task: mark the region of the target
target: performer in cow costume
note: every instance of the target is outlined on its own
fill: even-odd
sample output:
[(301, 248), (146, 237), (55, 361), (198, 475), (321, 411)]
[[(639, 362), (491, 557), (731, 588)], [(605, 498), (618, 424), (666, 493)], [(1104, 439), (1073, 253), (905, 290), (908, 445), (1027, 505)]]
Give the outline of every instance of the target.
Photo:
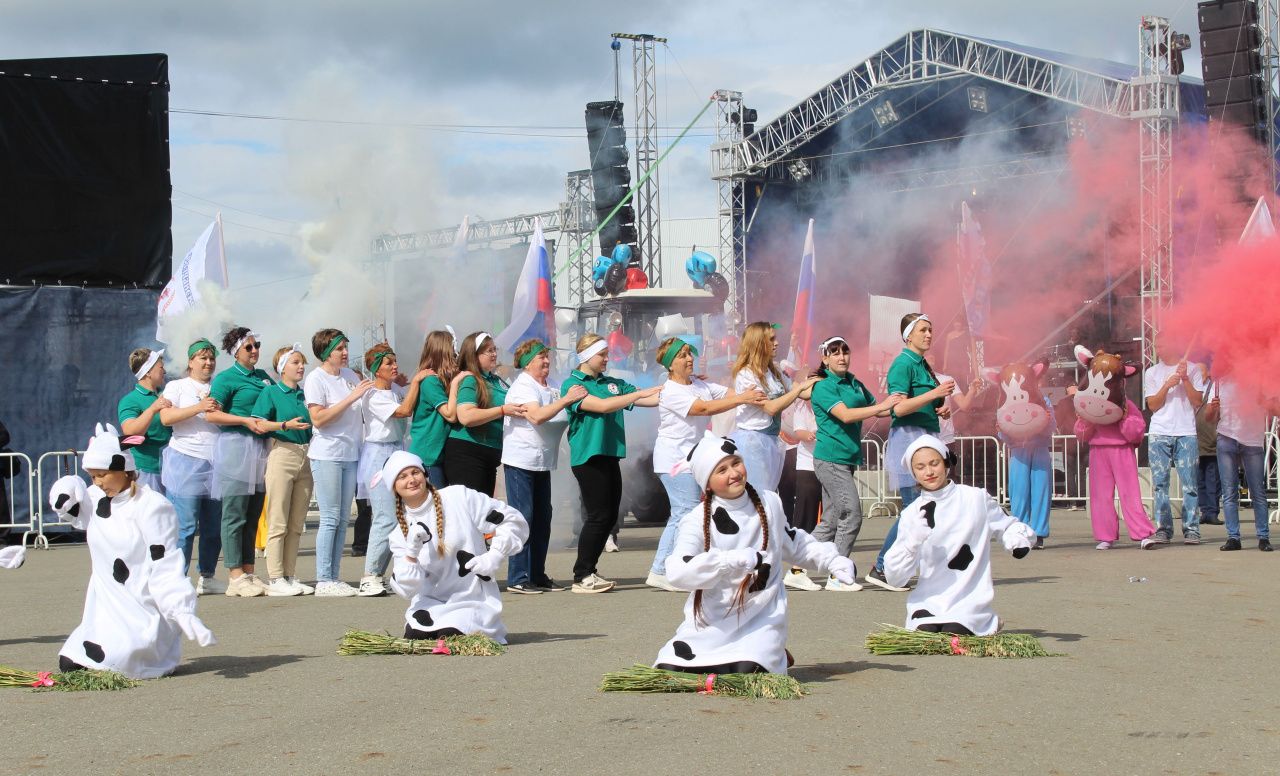
[[(385, 481), (395, 495), (397, 529), (392, 529), (388, 542), (394, 561), (391, 589), (411, 602), (406, 613), (405, 638), (430, 639), (479, 633), (505, 644), (507, 631), (501, 619), (502, 604), (495, 574), (510, 556), (520, 551), (529, 535), (528, 523), (517, 510), (482, 493), (458, 484), (437, 490), (429, 483), (422, 459), (411, 453), (396, 450), (370, 484), (371, 489)], [(485, 533), (494, 534), (486, 548)]]
[(1052, 405), (1041, 391), (1039, 380), (1047, 365), (1043, 361), (1031, 365), (1015, 362), (998, 369), (985, 369), (984, 374), (987, 380), (1000, 386), (1005, 398), (995, 414), (999, 436), (1010, 449), (1008, 483), (1011, 513), (1032, 528), (1036, 533), (1035, 549), (1042, 549), (1050, 531), (1049, 522), (1053, 472), (1050, 450), (1056, 422)]
[(990, 635), (998, 631), (1001, 623), (992, 608), (994, 594), (990, 563), (990, 539), (998, 537), (1015, 558), (1026, 557), (1037, 537), (1031, 528), (1005, 512), (986, 490), (953, 482), (949, 475), (956, 458), (936, 436), (926, 434), (915, 439), (903, 455), (902, 468), (910, 471), (921, 489), (920, 497), (901, 513), (898, 538), (886, 556), (884, 571), (889, 582), (903, 587), (917, 574), (920, 580), (908, 596), (906, 629), (967, 635)]
[(143, 437), (122, 438), (113, 426), (99, 424), (83, 455), (83, 466), (94, 482), (88, 488), (78, 476), (67, 475), (55, 482), (48, 497), (57, 513), (77, 528), (86, 530), (92, 566), (82, 620), (60, 651), (60, 670), (85, 668), (113, 670), (135, 679), (152, 679), (172, 673), (180, 661), (180, 640), (183, 635), (205, 647), (217, 642), (195, 613), (196, 592), (185, 573), (183, 555), (177, 543), (177, 516), (169, 500), (139, 481), (135, 462), (129, 448)]
[(1086, 367), (1085, 381), (1076, 389), (1072, 403), (1077, 414), (1074, 432), (1079, 440), (1089, 444), (1089, 514), (1098, 550), (1109, 550), (1118, 539), (1118, 518), (1114, 504), (1117, 491), (1130, 540), (1140, 542), (1143, 550), (1159, 546), (1152, 538), (1154, 528), (1143, 506), (1138, 478), (1136, 450), (1143, 437), (1145, 422), (1136, 404), (1125, 397), (1125, 379), (1137, 371), (1136, 366), (1122, 362), (1120, 356), (1099, 351), (1094, 353), (1078, 344), (1075, 349), (1076, 358)]
[(787, 594), (783, 580), (786, 571), (794, 567), (824, 569), (844, 584), (852, 584), (857, 573), (851, 558), (841, 557), (832, 543), (815, 541), (807, 532), (789, 527), (778, 495), (771, 491), (758, 492), (748, 484), (746, 468), (734, 442), (707, 432), (687, 456), (695, 480), (703, 493), (703, 503), (681, 519), (673, 551), (666, 561), (666, 579), (679, 588), (693, 591), (685, 603), (684, 618), (673, 639), (660, 650), (654, 667), (694, 673), (785, 673), (789, 663), (785, 646), (787, 635)]

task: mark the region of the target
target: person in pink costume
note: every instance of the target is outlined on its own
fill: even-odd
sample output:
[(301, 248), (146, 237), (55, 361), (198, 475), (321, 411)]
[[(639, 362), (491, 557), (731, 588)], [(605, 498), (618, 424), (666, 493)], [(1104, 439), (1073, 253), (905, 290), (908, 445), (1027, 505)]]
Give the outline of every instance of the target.
[(1143, 550), (1159, 545), (1151, 539), (1154, 528), (1143, 506), (1138, 477), (1136, 451), (1145, 431), (1145, 421), (1137, 405), (1125, 396), (1124, 379), (1137, 371), (1135, 365), (1123, 363), (1119, 355), (1102, 352), (1094, 353), (1078, 345), (1074, 354), (1086, 368), (1085, 380), (1075, 391), (1073, 402), (1077, 415), (1074, 432), (1080, 441), (1089, 445), (1089, 514), (1098, 550), (1110, 549), (1118, 537), (1118, 517), (1114, 503), (1117, 491), (1130, 540), (1141, 542)]

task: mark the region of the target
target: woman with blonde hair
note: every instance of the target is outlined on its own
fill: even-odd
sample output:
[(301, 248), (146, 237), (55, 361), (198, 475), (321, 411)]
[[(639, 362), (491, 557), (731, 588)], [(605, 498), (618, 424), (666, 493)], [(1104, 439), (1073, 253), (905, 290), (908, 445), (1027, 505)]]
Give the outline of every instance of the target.
[(159, 493), (165, 493), (161, 475), (162, 452), (171, 438), (172, 430), (162, 422), (160, 414), (163, 410), (171, 408), (172, 403), (160, 394), (165, 384), (164, 351), (139, 348), (130, 353), (129, 366), (136, 380), (134, 388), (119, 400), (117, 413), (123, 435), (144, 436), (145, 440), (133, 450), (138, 469), (138, 479)]
[(777, 491), (786, 450), (779, 437), (781, 429), (781, 413), (802, 395), (807, 398), (811, 388), (820, 378), (811, 376), (788, 387), (786, 381), (774, 360), (778, 346), (775, 325), (768, 322), (754, 322), (747, 327), (742, 336), (740, 349), (732, 371), (734, 393), (747, 394), (757, 390), (764, 392), (766, 400), (759, 404), (751, 403), (739, 405), (737, 409), (737, 429), (732, 436), (746, 465), (749, 481), (758, 490)]

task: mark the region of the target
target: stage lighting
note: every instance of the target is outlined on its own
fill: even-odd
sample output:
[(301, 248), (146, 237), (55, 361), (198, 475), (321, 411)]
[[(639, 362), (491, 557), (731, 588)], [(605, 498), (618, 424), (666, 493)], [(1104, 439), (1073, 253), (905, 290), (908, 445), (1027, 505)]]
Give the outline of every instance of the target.
[(808, 179), (812, 174), (811, 169), (803, 159), (798, 159), (787, 164), (786, 168), (795, 183), (801, 183)]
[(967, 89), (969, 105), (971, 110), (984, 113), (988, 112), (987, 96), (987, 89), (983, 87), (974, 86)]
[(873, 107), (872, 112), (875, 119), (881, 128), (885, 128), (899, 121), (899, 117), (891, 102), (885, 101)]
[(1084, 119), (1072, 116), (1068, 118), (1066, 122), (1068, 137), (1072, 139), (1077, 138), (1084, 137), (1086, 133), (1086, 125)]

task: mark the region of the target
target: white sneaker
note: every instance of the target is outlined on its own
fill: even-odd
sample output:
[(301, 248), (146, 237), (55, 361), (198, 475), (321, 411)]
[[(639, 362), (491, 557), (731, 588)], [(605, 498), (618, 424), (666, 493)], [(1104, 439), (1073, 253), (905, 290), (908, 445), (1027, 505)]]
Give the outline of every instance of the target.
[(383, 582), (382, 577), (375, 575), (368, 575), (362, 578), (357, 595), (361, 597), (374, 597), (387, 595), (388, 591)]
[(209, 577), (199, 576), (196, 585), (196, 592), (198, 596), (222, 594), (226, 592), (226, 585), (213, 577)]
[(790, 589), (804, 591), (817, 591), (823, 589), (809, 577), (805, 571), (801, 569), (788, 572), (784, 577), (784, 586)]
[(648, 575), (645, 582), (646, 585), (657, 589), (672, 592), (686, 592), (671, 584), (664, 575), (655, 573), (651, 571)]
[(604, 549), (604, 552), (619, 552), (620, 550), (619, 545), (611, 535), (606, 541)]
[(321, 581), (316, 584), (315, 597), (353, 597), (359, 594), (357, 589), (344, 582), (338, 581)]
[(303, 583), (296, 577), (286, 577), (285, 579), (293, 586), (299, 590), (301, 595), (311, 595), (315, 593), (315, 587)]
[(265, 595), (265, 590), (252, 582), (250, 575), (244, 574), (229, 581), (223, 594), (228, 597), (256, 597)]
[(829, 591), (852, 592), (860, 591), (864, 588), (855, 581), (854, 583), (843, 583), (833, 576), (828, 578), (826, 583), (824, 589)]
[(579, 582), (575, 582), (572, 587), (572, 593), (588, 594), (603, 593), (609, 591), (615, 586), (615, 582), (603, 578), (595, 574), (591, 574)]
[(288, 582), (286, 578), (281, 577), (275, 579), (267, 586), (266, 595), (274, 597), (279, 597), (296, 596), (301, 595), (301, 591)]
[(244, 577), (251, 584), (262, 589), (265, 593), (270, 585), (259, 578), (255, 574), (245, 574)]
[(1112, 548), (1112, 542), (1106, 541), (1101, 541), (1096, 545), (1095, 550), (1108, 550)]

